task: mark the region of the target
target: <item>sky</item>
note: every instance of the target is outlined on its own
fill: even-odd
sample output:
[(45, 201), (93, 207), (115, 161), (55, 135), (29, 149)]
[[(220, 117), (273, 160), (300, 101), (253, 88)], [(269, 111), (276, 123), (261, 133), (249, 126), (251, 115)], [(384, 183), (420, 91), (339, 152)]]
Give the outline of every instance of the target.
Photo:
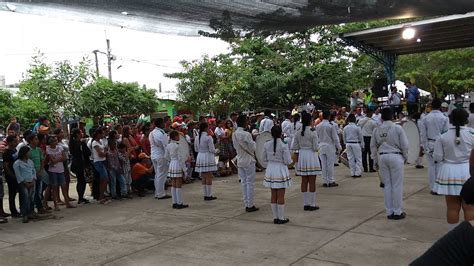
[[(211, 38), (178, 36), (136, 31), (118, 27), (78, 22), (10, 12), (0, 12), (0, 76), (5, 76), (6, 84), (14, 84), (21, 80), (31, 61), (31, 57), (38, 50), (45, 54), (48, 63), (65, 60), (77, 63), (85, 56), (89, 57), (94, 68), (94, 58), (92, 51), (97, 49), (106, 52), (106, 38), (110, 39), (112, 54), (116, 56), (117, 60), (113, 62), (112, 77), (115, 81), (137, 82), (151, 88), (158, 89), (159, 83), (162, 83), (162, 92), (158, 96), (162, 98), (176, 98), (175, 89), (177, 80), (165, 78), (162, 74), (181, 71), (180, 60), (198, 60), (204, 53), (213, 56), (227, 51), (228, 46), (225, 42)], [(105, 55), (99, 54), (99, 67), (101, 75), (107, 76), (107, 64)]]

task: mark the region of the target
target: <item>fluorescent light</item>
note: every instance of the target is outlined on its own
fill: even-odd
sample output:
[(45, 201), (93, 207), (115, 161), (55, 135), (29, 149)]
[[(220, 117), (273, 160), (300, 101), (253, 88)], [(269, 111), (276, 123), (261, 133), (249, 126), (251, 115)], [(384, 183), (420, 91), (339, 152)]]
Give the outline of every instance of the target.
[(124, 11), (122, 12), (121, 13), (121, 14), (127, 16), (128, 14), (128, 12)]
[(407, 28), (403, 30), (402, 34), (402, 38), (406, 40), (413, 39), (415, 36), (415, 30), (412, 28)]

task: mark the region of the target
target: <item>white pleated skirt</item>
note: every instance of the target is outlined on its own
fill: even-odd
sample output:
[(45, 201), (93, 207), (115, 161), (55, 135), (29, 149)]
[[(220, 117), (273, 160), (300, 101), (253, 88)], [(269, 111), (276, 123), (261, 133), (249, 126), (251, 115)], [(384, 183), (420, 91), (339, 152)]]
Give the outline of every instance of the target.
[(199, 173), (212, 172), (217, 171), (217, 166), (215, 158), (215, 155), (212, 153), (203, 153), (199, 152), (196, 160), (195, 171)]
[(263, 185), (268, 188), (275, 189), (289, 188), (292, 184), (292, 180), (289, 173), (288, 167), (282, 163), (269, 161), (267, 166), (264, 179), (263, 181)]
[(296, 175), (299, 176), (310, 176), (319, 175), (323, 172), (321, 172), (321, 168), (318, 156), (313, 150), (307, 149), (299, 149), (298, 161), (295, 168), (296, 170)]
[(169, 165), (168, 172), (168, 177), (173, 178), (185, 177), (184, 176), (185, 174), (183, 170), (182, 165), (179, 161), (180, 160), (171, 160)]
[(441, 195), (448, 195), (459, 196), (463, 185), (470, 177), (469, 168), (469, 163), (455, 164), (448, 163), (444, 162), (439, 166), (437, 176), (434, 187), (434, 191)]

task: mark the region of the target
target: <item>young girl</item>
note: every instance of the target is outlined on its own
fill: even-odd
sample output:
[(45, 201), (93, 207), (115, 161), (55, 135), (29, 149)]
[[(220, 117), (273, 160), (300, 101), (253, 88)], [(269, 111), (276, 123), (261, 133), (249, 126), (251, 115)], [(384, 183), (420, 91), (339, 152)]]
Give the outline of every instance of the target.
[(264, 149), (263, 158), (264, 162), (267, 162), (267, 166), (263, 183), (264, 186), (271, 189), (271, 206), (274, 219), (274, 224), (284, 224), (289, 222), (289, 219), (284, 217), (284, 208), (285, 200), (284, 202), (285, 189), (290, 187), (292, 182), (291, 178), (289, 174), (288, 166), (292, 161), (288, 146), (281, 140), (282, 130), (280, 126), (273, 126), (271, 130), (271, 134), (273, 138), (273, 141), (269, 141), (264, 144)]
[(456, 109), (451, 112), (450, 121), (453, 126), (436, 141), (434, 151), (434, 157), (435, 163), (439, 165), (439, 169), (434, 187), (435, 192), (441, 195), (445, 195), (447, 210), (447, 221), (450, 230), (457, 226), (459, 222), (459, 213), (462, 206), (465, 220), (474, 220), (474, 208), (463, 203), (460, 196), (460, 192), (463, 184), (470, 177), (469, 166), (469, 160), (473, 142), (473, 134), (470, 129), (464, 126), (468, 121), (468, 113), (463, 109)]
[(92, 149), (93, 165), (98, 174), (100, 182), (99, 187), (99, 202), (102, 204), (107, 204), (111, 202), (111, 201), (105, 198), (105, 193), (107, 186), (109, 182), (109, 178), (108, 173), (106, 167), (106, 154), (107, 150), (105, 146), (102, 142), (103, 134), (103, 130), (99, 128), (95, 131), (93, 135), (93, 139), (91, 145)]
[[(52, 135), (48, 139), (48, 145), (46, 148), (46, 157), (45, 161), (50, 166), (48, 167), (49, 181), (53, 197), (54, 205), (54, 210), (59, 211), (58, 203), (59, 199), (59, 188), (60, 186), (64, 196), (67, 195), (66, 181), (64, 172), (65, 172), (64, 166), (63, 162), (67, 160), (67, 157), (62, 147), (58, 145), (58, 141), (56, 136)], [(67, 208), (75, 208), (75, 206), (71, 205), (69, 201), (69, 197), (65, 196), (64, 198)], [(44, 200), (47, 200), (46, 196)]]
[(23, 223), (28, 223), (29, 218), (36, 218), (36, 215), (34, 213), (34, 196), (36, 177), (36, 172), (33, 161), (29, 159), (31, 149), (27, 146), (23, 146), (18, 153), (18, 158), (13, 165), (13, 167), (19, 187), (21, 205), (20, 203), (20, 211), (23, 218)]
[(204, 122), (199, 125), (199, 134), (194, 144), (195, 150), (198, 154), (196, 162), (195, 172), (201, 173), (204, 196), (204, 201), (209, 201), (217, 199), (216, 197), (212, 196), (212, 182), (213, 176), (212, 172), (217, 171), (217, 167), (215, 159), (215, 152), (216, 152), (212, 137), (209, 136), (208, 131), (209, 127), (207, 123)]
[(117, 145), (118, 151), (118, 156), (120, 161), (127, 188), (127, 193), (131, 199), (131, 186), (132, 182), (131, 173), (131, 168), (130, 161), (126, 145), (121, 142)]
[(127, 191), (127, 187), (123, 173), (122, 165), (119, 159), (119, 153), (117, 147), (117, 143), (115, 139), (108, 139), (108, 149), (106, 159), (107, 157), (107, 167), (110, 178), (109, 182), (110, 186), (109, 188), (111, 193), (112, 199), (117, 199), (117, 183), (119, 184), (120, 192), (120, 197), (124, 198), (128, 198)]
[(178, 131), (171, 131), (169, 135), (171, 142), (167, 145), (165, 155), (166, 159), (169, 161), (168, 176), (172, 181), (172, 187), (171, 189), (173, 205), (172, 207), (175, 209), (181, 209), (186, 208), (189, 206), (183, 203), (182, 192), (182, 188), (183, 178), (186, 172), (186, 167), (184, 161), (185, 158), (181, 158), (179, 151), (179, 140), (180, 136)]
[[(302, 120), (302, 128), (296, 132), (292, 145), (292, 150), (296, 150), (299, 152), (298, 161), (296, 165), (296, 175), (301, 176), (302, 178), (301, 187), (301, 191), (304, 195), (304, 211), (314, 211), (320, 209), (316, 204), (316, 195), (315, 191), (316, 187), (316, 176), (321, 173), (321, 169), (319, 159), (317, 155), (318, 147), (318, 139), (316, 133), (310, 129), (312, 119), (311, 115), (307, 113), (303, 113)], [(307, 191), (309, 186), (309, 192)]]

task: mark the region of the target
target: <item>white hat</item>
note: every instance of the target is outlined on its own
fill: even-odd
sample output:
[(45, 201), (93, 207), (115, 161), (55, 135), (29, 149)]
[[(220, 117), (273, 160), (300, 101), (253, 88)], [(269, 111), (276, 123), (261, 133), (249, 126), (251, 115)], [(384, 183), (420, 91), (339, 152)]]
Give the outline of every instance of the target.
[(450, 106), (445, 102), (444, 101), (441, 105), (442, 108), (447, 108)]

